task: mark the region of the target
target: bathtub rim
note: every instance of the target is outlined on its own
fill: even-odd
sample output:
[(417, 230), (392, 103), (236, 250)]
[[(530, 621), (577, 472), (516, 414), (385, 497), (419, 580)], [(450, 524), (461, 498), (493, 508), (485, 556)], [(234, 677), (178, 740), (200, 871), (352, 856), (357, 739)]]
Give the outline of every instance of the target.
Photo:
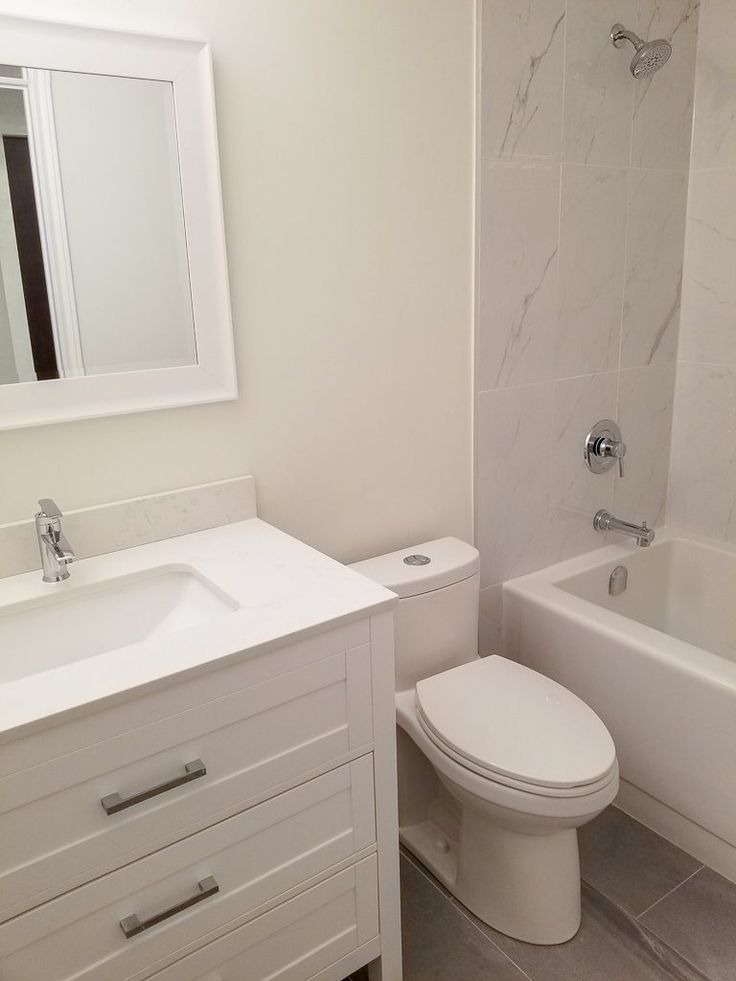
[[(559, 586), (561, 581), (604, 566), (621, 564), (633, 556), (639, 557), (640, 548), (625, 542), (602, 547), (524, 575), (507, 580), (502, 585), (504, 604), (503, 627), (505, 651), (512, 650), (516, 647), (513, 638), (519, 625), (507, 618), (506, 598), (532, 602), (552, 613), (593, 629), (671, 667), (736, 693), (736, 662), (725, 657), (630, 618), (587, 599), (581, 598)], [(736, 548), (731, 546), (665, 526), (657, 530), (657, 537), (652, 549), (676, 541), (693, 544), (711, 551), (731, 555), (736, 563)]]

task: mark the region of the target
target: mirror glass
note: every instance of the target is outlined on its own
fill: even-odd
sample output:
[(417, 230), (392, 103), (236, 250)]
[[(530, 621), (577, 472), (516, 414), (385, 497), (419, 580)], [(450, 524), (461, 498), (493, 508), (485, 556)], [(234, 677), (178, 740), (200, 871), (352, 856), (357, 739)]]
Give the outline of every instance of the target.
[(0, 64), (0, 386), (53, 379), (196, 365), (197, 357), (172, 84), (166, 81), (46, 70)]

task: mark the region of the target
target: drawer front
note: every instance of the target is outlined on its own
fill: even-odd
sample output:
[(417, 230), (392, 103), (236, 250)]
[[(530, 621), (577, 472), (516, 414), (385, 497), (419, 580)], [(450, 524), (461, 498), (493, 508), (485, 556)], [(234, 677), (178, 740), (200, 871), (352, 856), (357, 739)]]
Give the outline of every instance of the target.
[(375, 842), (372, 755), (367, 755), (52, 901), (0, 925), (0, 978), (4, 981), (120, 981), (132, 975), (140, 977), (210, 938), (213, 932), (236, 923), (284, 893)]
[(377, 876), (375, 856), (371, 856), (210, 944), (152, 976), (151, 981), (283, 981), (305, 981), (378, 936)]
[(9, 918), (102, 874), (217, 822), (343, 760), (347, 755), (371, 750), (370, 646), (364, 645), (298, 666), (170, 716), (91, 745), (61, 758), (0, 778), (0, 920)]

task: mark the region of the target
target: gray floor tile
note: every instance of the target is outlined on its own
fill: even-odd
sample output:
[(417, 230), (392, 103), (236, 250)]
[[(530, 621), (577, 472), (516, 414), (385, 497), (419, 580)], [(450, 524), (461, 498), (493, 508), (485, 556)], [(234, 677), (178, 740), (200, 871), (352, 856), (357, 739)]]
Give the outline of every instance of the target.
[(475, 926), (413, 865), (405, 858), (401, 859), (402, 917), (404, 981), (527, 981), (524, 975), (504, 956), (487, 936)]
[(500, 948), (535, 981), (709, 981), (706, 977), (634, 919), (593, 888), (583, 884), (583, 922), (579, 933), (568, 943), (550, 947), (534, 946), (510, 939), (485, 926), (485, 929)]
[(606, 896), (637, 917), (700, 868), (702, 863), (619, 810), (612, 807), (579, 831), (582, 878)]
[(655, 906), (642, 917), (642, 922), (701, 969), (713, 981), (733, 981), (736, 977), (736, 885), (706, 867)]

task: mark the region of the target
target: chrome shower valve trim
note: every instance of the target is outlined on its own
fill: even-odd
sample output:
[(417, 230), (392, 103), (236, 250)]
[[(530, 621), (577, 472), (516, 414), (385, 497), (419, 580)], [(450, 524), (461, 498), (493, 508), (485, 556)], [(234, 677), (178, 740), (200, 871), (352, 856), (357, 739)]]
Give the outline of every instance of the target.
[(624, 476), (624, 470), (623, 461), (627, 451), (626, 445), (623, 441), (620, 428), (613, 420), (605, 419), (597, 421), (585, 438), (584, 445), (585, 462), (589, 470), (596, 474), (602, 474), (611, 469), (618, 460), (619, 474), (620, 478)]

